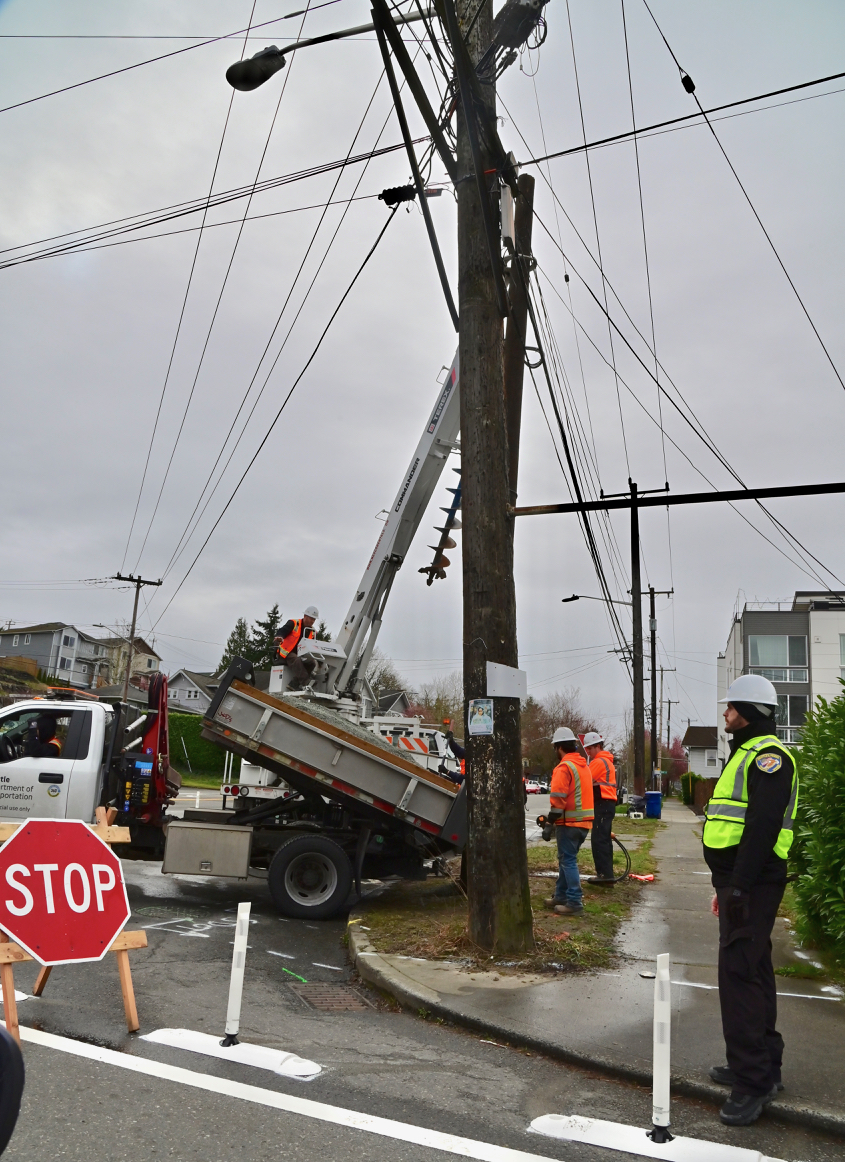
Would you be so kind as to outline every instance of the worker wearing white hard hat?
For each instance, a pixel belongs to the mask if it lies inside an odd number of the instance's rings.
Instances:
[[[577,859],[578,852],[592,826],[593,816],[593,800],[592,781],[586,760],[580,751],[577,737],[569,727],[560,727],[554,733],[551,740],[559,761],[552,774],[550,794],[550,818],[554,819],[559,861],[559,873],[554,895],[546,904],[559,914],[576,915],[583,912],[583,897]]]
[[[798,777],[795,756],[778,738],[776,720],[779,699],[774,685],[760,674],[742,674],[732,683],[723,699],[725,728],[730,736],[730,755],[706,808],[703,836],[704,851],[715,891],[711,907],[719,919],[719,994],[727,1064],[711,1067],[710,1078],[732,1088],[719,1116],[728,1125],[746,1125],[756,1120],[781,1087],[781,1071],[784,1042],[776,1028],[777,998],[771,955],[771,934],[784,891],[798,797]]]
[[[310,656],[299,657],[298,648],[302,638],[314,638],[313,625],[320,615],[316,606],[307,606],[301,618],[291,619],[281,626],[274,640],[275,649],[274,658],[275,664],[281,664],[288,672],[287,689],[292,690],[300,689],[308,685],[317,665],[316,659]]]
[[[617,806],[617,786],[615,766],[613,756],[605,747],[605,740],[598,731],[590,731],[583,736],[583,745],[587,756],[593,786],[594,804],[594,819],[591,831],[591,847],[596,873],[588,882],[608,887],[614,887],[612,828]]]

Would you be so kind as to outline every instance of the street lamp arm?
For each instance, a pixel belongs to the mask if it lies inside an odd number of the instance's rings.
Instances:
[[[563,603],[566,603],[582,599],[595,600],[600,602],[631,606],[633,602],[630,602],[607,598],[573,594],[571,597],[561,599]]]
[[[375,24],[372,22],[315,37],[297,41],[282,49],[272,44],[250,58],[236,62],[226,71],[226,79],[231,86],[240,91],[252,91],[264,83],[285,65],[285,58],[291,53],[300,49],[347,38],[375,30]],[[430,8],[416,13],[393,16],[394,24],[404,24],[427,19],[435,15],[435,10]]]

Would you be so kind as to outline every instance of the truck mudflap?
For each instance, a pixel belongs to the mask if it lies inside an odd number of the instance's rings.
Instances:
[[[466,805],[464,789],[405,758],[383,740],[326,708],[282,696],[266,695],[248,684],[253,677],[251,664],[235,658],[225,674],[203,722],[203,737],[279,774],[299,792],[353,802],[377,818],[387,816],[451,847],[462,847],[466,833]]]

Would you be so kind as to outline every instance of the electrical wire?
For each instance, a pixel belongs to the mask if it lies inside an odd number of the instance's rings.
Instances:
[[[157,432],[163,404],[169,382],[179,338],[196,267],[208,210],[206,207],[203,213],[185,290],[157,409],[132,518],[120,568],[123,570],[135,525],[146,480],[151,456]],[[232,89],[223,128],[213,167],[207,202],[210,200],[220,161],[233,105],[235,90]],[[254,14],[257,0],[253,0],[250,16],[250,27]],[[246,47],[246,39],[240,53],[242,60]]]
[[[631,473],[621,400],[612,331],[609,324],[609,310],[607,300],[607,290],[604,273],[598,224],[589,153],[585,148],[584,154],[586,164],[597,249],[597,262],[601,276],[603,293],[608,321],[608,333],[614,376],[625,459],[629,478]],[[566,0],[568,22],[574,74],[582,134],[585,147],[587,143],[584,115],[579,81],[569,0]]]
[[[518,163],[520,167],[543,162],[614,144],[628,140],[637,132],[640,139],[659,130],[693,120],[701,116],[708,117],[718,112],[823,84],[835,80],[845,78],[845,71],[831,75],[716,106],[700,112],[681,116],[643,127],[636,131],[628,131],[592,142],[536,157],[532,157]],[[767,108],[778,108],[782,105],[774,105]],[[832,94],[820,94],[816,96],[824,96]]]
[[[251,31],[250,26],[191,45],[90,78],[60,88],[4,107],[0,107],[0,114],[20,108],[94,83],[106,79],[138,69],[150,64],[177,56],[211,44],[217,43]],[[298,12],[287,16],[276,18],[255,26],[255,28],[263,28],[302,13]]]
[[[222,282],[207,330],[194,376],[156,500],[138,556],[135,567],[137,571],[160,506],[163,494],[188,415],[222,301],[246,223],[246,218],[254,196],[254,192],[248,196],[242,219],[228,261]],[[292,64],[286,71],[277,102],[255,173],[253,189],[258,183],[291,73]],[[298,35],[301,36],[309,12],[309,3],[303,13]],[[199,236],[194,260],[195,264],[202,236]],[[179,334],[178,330],[171,358],[171,366]],[[190,286],[190,280],[182,312],[183,316]],[[192,265],[191,278],[195,269]],[[180,315],[180,330],[182,320]]]
[[[199,550],[154,624],[153,628],[156,627],[185,583],[220,523],[234,500],[237,493],[267,442],[296,388],[313,361],[340,310],[372,257],[399,208],[398,205],[393,207],[376,238],[333,311],[310,355],[285,396],[276,414],[259,445],[231,493],[225,505],[209,531]]]
[[[220,462],[263,365],[325,218],[327,206],[315,228],[279,313],[237,410],[189,518],[164,571],[165,578],[178,561],[209,505],[243,437],[290,335],[307,301],[345,218],[353,199],[345,201],[345,209],[323,254],[290,327],[258,392],[239,435],[230,452],[227,460],[192,529],[191,525]],[[382,71],[361,119],[348,152],[348,157],[358,138],[374,101],[384,75]],[[335,193],[344,171],[342,169],[336,178],[330,197]],[[390,118],[390,112],[379,133],[380,138]],[[356,191],[366,172],[366,166],[355,187]]]
[[[779,266],[793,292],[841,387],[845,390],[845,382],[833,359],[775,245],[748,193],[699,99],[694,90],[691,94],[721,153],[725,160],[766,239]],[[647,1],[642,1],[681,75],[685,74],[654,15]]]
[[[70,242],[52,252],[43,251],[27,256],[20,256],[0,263],[0,269],[44,257],[52,257],[56,254],[69,252],[73,247],[166,222],[201,212],[207,207],[216,207],[255,193],[262,193],[355,164],[366,163],[375,158],[406,149],[404,142],[368,151],[352,157],[332,161],[250,185],[236,188],[206,199],[198,199],[185,203],[179,203],[145,215],[136,215],[106,223],[101,227],[85,228],[89,230],[101,230],[101,234],[90,234],[87,238]],[[6,253],[69,237],[85,232],[78,230],[44,239],[39,242],[8,248],[0,253]],[[427,135],[412,139],[412,145],[431,141]]]

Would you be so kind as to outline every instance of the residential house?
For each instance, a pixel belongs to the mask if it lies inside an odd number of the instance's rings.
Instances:
[[[180,669],[168,679],[168,703],[170,710],[204,714],[213,699],[217,684],[212,673],[193,672],[186,669]]]
[[[411,702],[406,692],[402,690],[380,691],[373,713],[378,715],[407,716],[411,706]]]
[[[99,640],[108,655],[110,663],[110,679],[112,683],[120,685],[124,682],[129,651],[129,639],[121,636],[114,636]],[[133,642],[130,681],[137,677],[150,677],[160,669],[161,658],[143,638],[136,636]]]
[[[688,767],[690,772],[705,778],[718,776],[721,770],[721,766],[718,760],[718,728],[714,726],[690,726],[687,730],[682,741],[683,746],[687,749],[689,762]]]
[[[778,695],[777,734],[786,743],[798,744],[805,717],[820,696],[831,700],[843,694],[841,679],[845,679],[845,592],[797,591],[791,602],[747,602],[741,613],[735,612],[725,651],[718,658],[718,697],[722,698],[731,682],[742,673],[758,673],[773,682]],[[720,716],[718,730],[718,755],[723,762],[728,758],[728,739]]]
[[[25,657],[34,659],[41,670],[51,677],[59,678],[77,687],[96,688],[98,683],[109,678],[110,658],[105,643],[69,623],[54,622],[6,629],[0,633],[0,659],[5,656]]]

